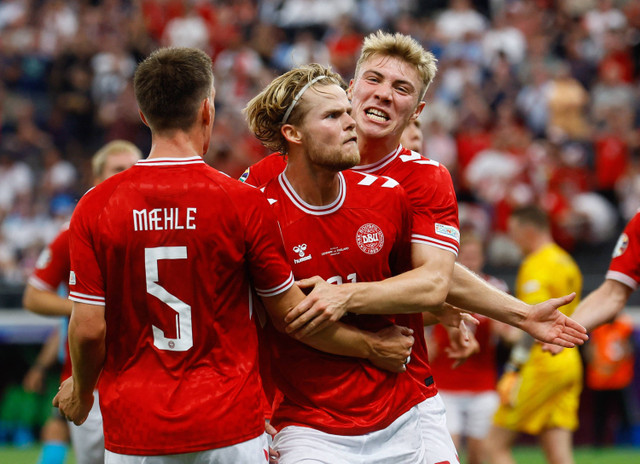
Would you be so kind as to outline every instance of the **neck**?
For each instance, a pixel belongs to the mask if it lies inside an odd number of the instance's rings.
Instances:
[[[360,165],[365,165],[372,164],[380,160],[397,148],[400,142],[399,138],[392,137],[382,138],[368,138],[358,132],[358,144],[360,155]]]
[[[187,158],[197,156],[203,156],[203,140],[191,131],[187,132],[176,130],[170,133],[152,134],[152,146],[148,158],[163,158],[167,157],[176,158]]]
[[[285,175],[293,188],[303,201],[311,205],[320,206],[331,204],[339,196],[340,186],[338,172],[310,163],[305,155],[301,154],[289,153]]]
[[[530,241],[529,240],[528,254],[532,254],[538,251],[549,244],[553,243],[551,235],[546,233],[532,237]]]

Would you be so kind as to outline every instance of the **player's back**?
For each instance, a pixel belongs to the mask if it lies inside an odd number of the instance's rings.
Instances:
[[[278,236],[275,220],[273,231],[264,225],[262,213],[269,208],[259,191],[235,181],[205,165],[200,157],[183,159],[143,160],[130,169],[105,181],[81,200],[85,205],[75,227],[90,230],[99,270],[104,279],[107,330],[105,363],[99,384],[101,403],[104,414],[107,449],[126,454],[180,453],[230,445],[257,436],[264,426],[260,412],[260,387],[257,370],[257,340],[251,312],[249,276],[254,278],[257,289],[271,289],[283,283],[291,269],[278,265],[277,255],[270,270],[251,261],[262,253],[258,228]],[[92,282],[81,288],[85,294],[99,295],[101,282]],[[74,270],[88,276],[92,273],[84,269]]]

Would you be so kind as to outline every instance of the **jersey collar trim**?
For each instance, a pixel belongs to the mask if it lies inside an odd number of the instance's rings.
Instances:
[[[176,157],[158,158],[147,159],[139,160],[136,164],[136,166],[167,166],[184,165],[201,164],[205,164],[203,158],[199,156],[193,156],[195,157],[181,158]]]
[[[350,169],[360,172],[370,173],[374,173],[380,170],[386,166],[394,160],[398,155],[403,148],[401,144],[396,149],[389,154],[384,157],[380,160],[372,164],[356,166]]]
[[[337,198],[331,204],[321,206],[311,205],[305,202],[295,191],[289,182],[284,171],[278,177],[279,184],[285,193],[295,206],[307,214],[314,215],[325,215],[333,213],[341,208],[346,198],[346,185],[344,177],[341,172],[338,173],[339,183],[339,192]]]

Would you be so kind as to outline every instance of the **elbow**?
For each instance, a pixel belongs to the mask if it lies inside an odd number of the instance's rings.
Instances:
[[[433,308],[434,307],[438,308],[442,306],[446,301],[449,290],[449,280],[444,278],[443,276],[438,276],[432,280],[432,285],[425,300],[428,306]]]
[[[106,336],[106,321],[102,320],[91,324],[69,324],[69,340],[74,342],[79,346],[90,346],[103,344]]]

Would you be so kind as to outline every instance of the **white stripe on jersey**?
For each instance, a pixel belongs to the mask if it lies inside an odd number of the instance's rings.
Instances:
[[[621,272],[609,270],[605,275],[605,279],[615,280],[629,287],[633,290],[636,290],[638,286],[638,282],[637,282],[631,277]]]
[[[350,169],[355,171],[367,173],[374,173],[384,167],[391,162],[402,149],[401,144],[394,151],[380,160],[374,163],[368,165],[364,165],[356,166]]]
[[[346,197],[346,184],[342,173],[338,172],[339,186],[339,194],[335,201],[328,205],[318,206],[308,204],[296,193],[283,172],[277,177],[280,185],[293,204],[307,214],[317,216],[330,214],[340,209],[344,202]]]
[[[69,299],[77,302],[96,305],[103,306],[105,305],[105,298],[99,296],[89,295],[77,292],[71,291],[69,295]]]
[[[156,158],[139,160],[136,164],[138,166],[165,166],[182,165],[201,164],[205,164],[203,158],[199,156],[193,156],[195,157],[181,158]]]
[[[432,246],[449,251],[453,252],[457,257],[458,251],[458,247],[448,242],[443,241],[430,237],[416,234],[412,234],[411,241],[413,243],[417,243],[426,244]]]
[[[35,288],[42,290],[50,291],[54,291],[56,290],[47,283],[37,277],[33,275],[29,277],[28,282],[31,285]]]
[[[268,297],[275,296],[286,291],[294,284],[294,280],[293,273],[291,273],[288,279],[283,283],[275,287],[268,289],[255,289],[257,294],[262,297]]]

